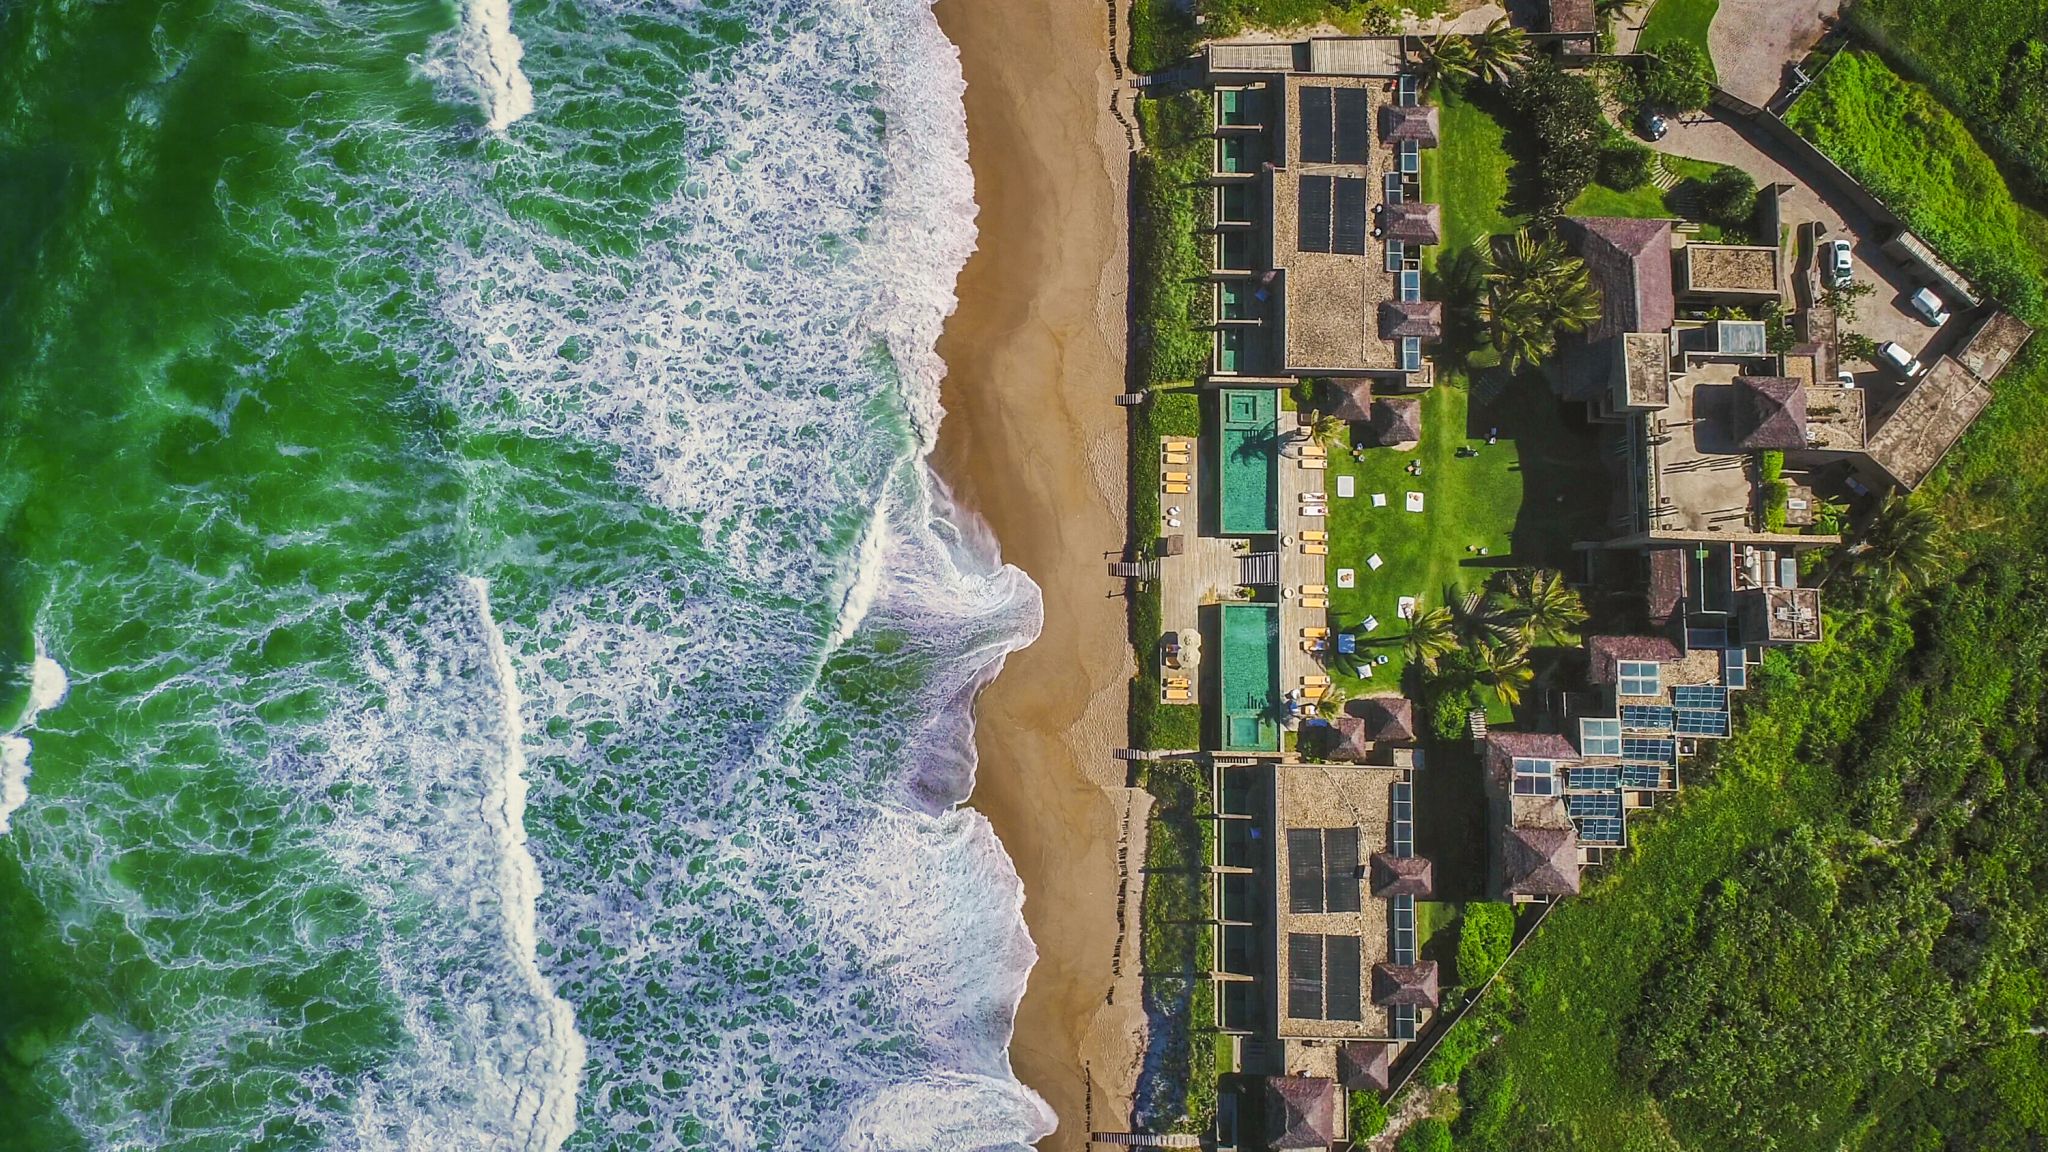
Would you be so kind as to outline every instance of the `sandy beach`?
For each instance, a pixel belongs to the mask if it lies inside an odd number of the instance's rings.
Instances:
[[[1124,790],[1124,766],[1109,755],[1124,740],[1129,659],[1123,603],[1106,574],[1103,553],[1121,548],[1125,508],[1124,417],[1112,402],[1124,374],[1126,137],[1108,110],[1113,87],[1108,6],[1101,0],[940,0],[936,15],[961,52],[981,239],[959,282],[960,305],[938,345],[949,367],[936,465],[963,503],[988,520],[1008,561],[1024,568],[1044,590],[1045,627],[1036,644],[1014,655],[978,704],[979,775],[971,803],[988,815],[1023,877],[1026,919],[1040,954],[1018,1016],[1011,1056],[1018,1075],[1055,1107],[1060,1129],[1040,1147],[1085,1150],[1090,1127],[1123,1130],[1144,1037],[1135,948],[1136,878],[1127,893],[1129,935],[1119,968],[1119,840],[1129,828],[1134,863],[1141,843],[1145,796]]]

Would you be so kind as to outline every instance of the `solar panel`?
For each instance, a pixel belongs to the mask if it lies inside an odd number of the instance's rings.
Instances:
[[[1675,730],[1679,735],[1712,736],[1726,737],[1730,732],[1730,716],[1726,711],[1678,710],[1675,719]]]
[[[1421,338],[1416,336],[1403,336],[1400,345],[1400,368],[1405,371],[1419,371],[1422,365]]]
[[[1677,759],[1677,742],[1669,739],[1626,738],[1622,741],[1622,757],[1626,762],[1660,765],[1674,765]]]
[[[1405,243],[1399,240],[1388,240],[1386,244],[1385,270],[1389,272],[1397,272],[1401,269],[1405,261]]]
[[[1567,774],[1567,791],[1587,792],[1610,791],[1620,788],[1621,771],[1619,766],[1600,766],[1571,769]]]
[[[1728,629],[1724,626],[1714,627],[1688,626],[1686,633],[1688,650],[1725,649],[1728,643]]]
[[[1595,844],[1618,845],[1624,843],[1624,820],[1617,818],[1587,818],[1579,823],[1579,834],[1582,841]]]
[[[1412,1040],[1416,1038],[1418,1011],[1413,1005],[1396,1005],[1390,1009],[1390,1021],[1394,1038],[1400,1040]]]
[[[1625,729],[1669,731],[1672,727],[1674,709],[1668,706],[1636,705],[1625,705],[1620,710],[1620,720]]]
[[[1393,784],[1391,791],[1392,803],[1392,837],[1391,854],[1397,857],[1409,857],[1414,855],[1413,802],[1412,797],[1413,786],[1411,782],[1404,781]]]
[[[1393,964],[1415,964],[1418,944],[1416,926],[1414,898],[1408,895],[1390,897],[1389,906],[1390,951]]]
[[[1322,937],[1318,934],[1288,934],[1288,1016],[1299,1019],[1323,1019],[1323,971],[1324,951]]]
[[[1567,812],[1574,817],[1620,817],[1622,813],[1622,799],[1619,791],[1566,795],[1565,802]]]
[[[1329,1020],[1356,1021],[1361,1020],[1361,946],[1358,937],[1327,935],[1323,937],[1326,953],[1326,1015]]]
[[[1620,720],[1614,718],[1596,718],[1588,717],[1581,719],[1580,753],[1587,758],[1621,756]]]
[[[1728,707],[1728,697],[1726,689],[1717,685],[1682,685],[1672,688],[1673,703],[1680,709],[1692,709],[1726,711]]]
[[[1407,107],[1417,106],[1419,102],[1419,84],[1418,77],[1413,74],[1404,73],[1399,76],[1397,82],[1397,100],[1400,106]]]
[[[1633,789],[1660,789],[1665,786],[1664,777],[1665,771],[1663,767],[1651,765],[1632,765],[1623,765],[1620,771],[1620,782],[1622,787]]]
[[[1350,913],[1361,909],[1361,884],[1359,866],[1359,833],[1355,827],[1324,829],[1323,834],[1326,877],[1326,911],[1334,913]]]
[[[1512,762],[1513,772],[1513,792],[1517,795],[1544,796],[1554,795],[1556,790],[1556,765],[1550,760],[1527,758],[1514,758]]]
[[[1383,181],[1384,200],[1390,204],[1399,204],[1405,202],[1405,192],[1403,182],[1400,174],[1390,172],[1385,175]]]
[[[1623,696],[1642,697],[1659,695],[1661,688],[1661,666],[1653,661],[1620,661],[1618,665],[1618,694]]]
[[[1332,89],[1325,87],[1303,87],[1300,96],[1300,159],[1306,163],[1329,163],[1333,157],[1332,116]]]
[[[1367,214],[1368,206],[1366,181],[1358,178],[1337,178],[1335,182],[1334,210],[1335,216],[1334,243],[1333,250],[1339,254],[1364,255],[1367,251]]]
[[[1326,252],[1331,249],[1333,180],[1326,176],[1305,176],[1300,179],[1298,194],[1298,245],[1301,251]]]
[[[1334,107],[1335,127],[1335,160],[1342,164],[1363,165],[1368,163],[1368,151],[1370,143],[1370,123],[1368,93],[1359,87],[1336,90]]]
[[[1324,910],[1323,838],[1320,829],[1289,829],[1287,835],[1289,878],[1289,911],[1295,914],[1319,913]]]
[[[1421,273],[1419,269],[1401,271],[1399,279],[1399,288],[1402,301],[1407,302],[1421,301]]]
[[[1722,678],[1725,685],[1732,689],[1746,689],[1747,660],[1744,651],[1735,647],[1723,650],[1722,667]]]
[[[1398,154],[1399,166],[1399,171],[1405,174],[1416,174],[1420,169],[1418,141],[1404,140],[1399,142]]]

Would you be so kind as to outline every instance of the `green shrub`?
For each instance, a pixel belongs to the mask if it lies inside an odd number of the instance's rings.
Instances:
[[[1454,1127],[1460,1152],[1508,1152],[1516,1145],[1512,1121],[1515,1102],[1515,1081],[1511,1070],[1499,1059],[1480,1060],[1466,1070],[1459,1083],[1461,1108]]]
[[[1750,223],[1756,211],[1757,189],[1754,179],[1745,171],[1732,167],[1721,167],[1704,184],[1704,205],[1709,218],[1727,227],[1746,228]]]
[[[1450,1128],[1444,1121],[1435,1117],[1426,1117],[1416,1123],[1404,1132],[1396,1144],[1396,1152],[1453,1152],[1453,1142]]]
[[[1201,739],[1201,712],[1198,706],[1179,704],[1160,704],[1154,709],[1146,747],[1155,749],[1190,750],[1199,748]]]
[[[1156,436],[1198,437],[1201,431],[1201,395],[1193,390],[1170,390],[1157,393],[1153,401],[1154,410],[1153,419]]]
[[[1206,93],[1192,92],[1141,102],[1137,111],[1148,149],[1136,159],[1134,171],[1136,205],[1132,233],[1136,327],[1133,350],[1142,367],[1142,377],[1153,385],[1190,382],[1207,368],[1213,342],[1209,330],[1208,260],[1202,231],[1207,219],[1211,105]]]
[[[1129,65],[1140,73],[1154,72],[1173,67],[1192,54],[1198,35],[1193,20],[1193,6],[1182,0],[1133,0],[1128,12],[1130,35]]]
[[[1645,66],[1640,94],[1647,105],[1684,112],[1698,111],[1706,108],[1711,98],[1712,66],[1705,50],[1689,40],[1671,40],[1659,45]]]
[[[1790,492],[1789,482],[1782,479],[1768,481],[1764,486],[1764,518],[1766,530],[1773,532],[1785,532]]]
[[[1497,902],[1471,902],[1464,906],[1460,921],[1456,962],[1457,979],[1462,984],[1475,990],[1497,971],[1506,960],[1511,947],[1516,915],[1511,905]]]
[[[1529,151],[1534,156],[1534,207],[1541,216],[1560,212],[1590,184],[1598,169],[1601,143],[1609,130],[1596,88],[1589,79],[1546,62],[1531,66],[1508,92],[1516,113],[1530,130]]]
[[[1467,1067],[1493,1044],[1495,1036],[1505,1023],[1505,1013],[1499,1006],[1501,1000],[1489,996],[1451,1027],[1421,1070],[1421,1078],[1428,1084],[1442,1086],[1457,1083]]]
[[[1348,1102],[1350,1139],[1355,1143],[1363,1142],[1383,1132],[1389,1121],[1389,1113],[1377,1095],[1370,1092],[1350,1092]]]
[[[1762,480],[1767,483],[1782,478],[1784,469],[1785,454],[1782,450],[1765,450],[1759,454],[1759,473]]]
[[[1653,176],[1654,154],[1651,149],[1635,141],[1617,135],[1609,140],[1600,153],[1598,177],[1600,183],[1618,191],[1630,191],[1649,183]]]

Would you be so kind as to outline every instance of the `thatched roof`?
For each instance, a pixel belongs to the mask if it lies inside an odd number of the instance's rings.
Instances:
[[[1747,451],[1804,449],[1807,445],[1807,408],[1805,387],[1795,378],[1742,376],[1735,379],[1735,433],[1741,447]]]
[[[1554,34],[1590,33],[1597,31],[1596,6],[1593,0],[1548,0],[1543,6],[1542,30]]]
[[[1395,694],[1383,694],[1363,697],[1353,701],[1349,710],[1365,723],[1373,740],[1394,742],[1415,740],[1414,705],[1407,697]]]
[[[1274,1149],[1327,1149],[1334,1142],[1337,1093],[1335,1080],[1319,1077],[1266,1077],[1265,1082],[1265,1133],[1267,1146]]]
[[[1391,1044],[1384,1041],[1354,1041],[1340,1044],[1337,1058],[1338,1080],[1345,1088],[1354,1091],[1385,1092],[1390,1085]]]
[[[1649,554],[1648,615],[1653,622],[1665,622],[1680,610],[1685,590],[1686,576],[1686,550],[1679,548],[1652,549]]]
[[[1364,763],[1372,746],[1367,724],[1364,720],[1349,716],[1338,716],[1327,726],[1323,753],[1328,759],[1358,763]]]
[[[1370,890],[1375,897],[1408,896],[1429,900],[1433,892],[1433,865],[1427,858],[1414,856],[1399,857],[1384,853],[1375,853],[1370,859]]]
[[[1381,336],[1386,339],[1414,336],[1433,341],[1441,338],[1443,305],[1437,301],[1390,301],[1381,302],[1379,314]]]
[[[1367,423],[1373,441],[1380,446],[1393,446],[1418,442],[1422,434],[1422,409],[1420,397],[1396,397],[1377,398],[1373,403]]]
[[[1656,332],[1672,327],[1676,315],[1672,270],[1671,220],[1567,217],[1560,232],[1575,245],[1602,294],[1602,319],[1585,333],[1587,341],[1597,341],[1633,332]]]
[[[1441,239],[1441,208],[1437,204],[1417,201],[1384,205],[1378,221],[1384,238],[1414,244],[1439,244]]]
[[[1424,147],[1437,147],[1439,142],[1439,112],[1437,106],[1387,104],[1382,107],[1382,138],[1387,141],[1412,141]]]
[[[1519,757],[1569,761],[1579,759],[1577,750],[1567,738],[1560,734],[1512,731],[1492,731],[1486,738],[1484,760],[1490,778],[1504,790],[1510,782],[1513,759]]]
[[[1501,877],[1503,894],[1548,897],[1575,895],[1579,890],[1578,848],[1576,834],[1568,823],[1563,827],[1508,827],[1503,830],[1501,845]]]
[[[1325,411],[1341,420],[1352,423],[1362,423],[1371,420],[1372,398],[1370,381],[1362,379],[1338,379],[1325,381],[1323,390]]]
[[[1435,961],[1427,960],[1412,965],[1379,964],[1374,966],[1372,978],[1373,1003],[1384,1006],[1436,1007],[1439,997],[1438,965]]]
[[[1670,639],[1655,636],[1619,635],[1597,635],[1586,640],[1590,661],[1589,678],[1594,684],[1613,685],[1619,681],[1618,666],[1621,661],[1652,661],[1666,664],[1682,659],[1683,653]]]

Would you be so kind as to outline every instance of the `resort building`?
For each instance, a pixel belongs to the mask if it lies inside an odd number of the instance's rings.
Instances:
[[[1424,104],[1413,77],[1404,75],[1401,38],[1321,38],[1292,44],[1214,44],[1207,49],[1207,82],[1215,93],[1214,350],[1211,382],[1283,386],[1301,377],[1366,377],[1389,389],[1428,387],[1431,373],[1422,348],[1442,337],[1441,306],[1422,300],[1421,248],[1440,242],[1440,209],[1420,201],[1421,152],[1438,144],[1438,109]]]

